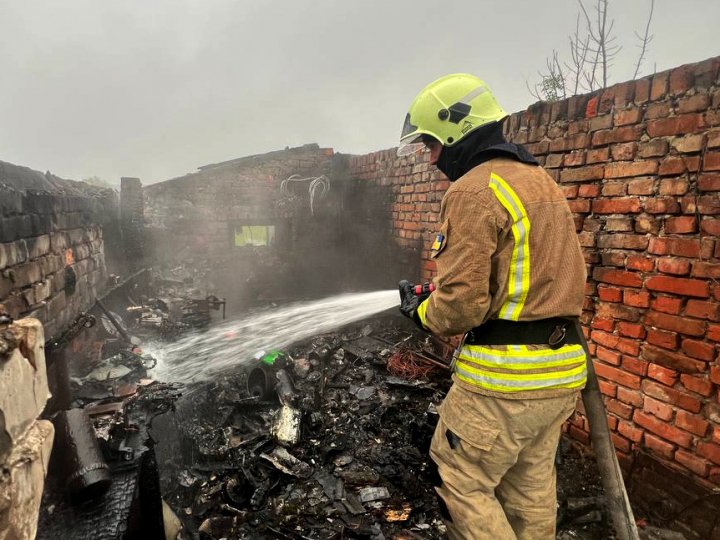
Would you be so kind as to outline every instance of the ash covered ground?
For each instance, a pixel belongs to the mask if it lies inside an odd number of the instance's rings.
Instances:
[[[435,480],[428,451],[437,416],[436,409],[450,385],[449,371],[441,366],[449,355],[448,347],[409,327],[398,317],[383,316],[308,340],[208,382],[185,388],[174,413],[156,419],[151,430],[156,446],[164,497],[183,522],[182,538],[313,539],[367,538],[372,539],[428,539],[444,537],[444,529],[432,486]],[[601,539],[611,537],[595,463],[564,440],[558,454],[559,538]]]

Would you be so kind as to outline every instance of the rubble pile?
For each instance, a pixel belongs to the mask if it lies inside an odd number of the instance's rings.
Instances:
[[[174,423],[179,431],[179,452],[160,464],[165,498],[184,522],[186,538],[246,538],[323,539],[358,538],[428,539],[444,537],[444,529],[433,489],[437,477],[428,452],[437,417],[437,407],[451,384],[447,369],[442,367],[443,351],[426,337],[386,317],[339,333],[324,335],[284,351],[265,352],[246,370],[186,389],[177,406]],[[564,477],[568,486],[561,487],[563,528],[571,530],[565,538],[608,538],[600,487],[592,464],[566,447],[563,454],[573,455],[572,470]],[[581,488],[576,475],[584,474]]]

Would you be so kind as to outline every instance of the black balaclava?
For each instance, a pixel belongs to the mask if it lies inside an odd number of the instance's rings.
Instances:
[[[475,130],[456,144],[448,147],[443,146],[437,166],[451,181],[455,181],[473,168],[488,160],[498,157],[504,157],[533,165],[539,165],[537,161],[523,146],[507,142],[503,134],[503,121],[490,123]]]

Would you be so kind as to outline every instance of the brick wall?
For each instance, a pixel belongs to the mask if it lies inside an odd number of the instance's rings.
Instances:
[[[94,303],[95,296],[106,283],[106,273],[102,227],[113,217],[117,203],[114,191],[91,187],[84,183],[67,181],[22,167],[0,162],[0,303],[4,304],[14,318],[25,317],[37,318],[44,324],[46,337],[50,339],[58,336],[80,311],[87,309]]]
[[[227,251],[232,244],[228,224],[234,221],[275,218],[283,215],[283,210],[274,202],[280,199],[280,183],[290,176],[296,174],[302,177],[318,176],[328,171],[333,155],[332,149],[325,149],[311,144],[303,146],[201,167],[198,171],[181,177],[150,185],[144,188],[145,202],[145,220],[155,232],[168,231],[169,235],[158,235],[155,248],[161,250],[169,244],[174,244],[172,251],[178,246],[191,246],[211,254],[220,254]]]
[[[589,272],[583,318],[606,400],[615,445],[625,465],[640,448],[709,485],[720,485],[720,365],[717,360],[720,335],[720,140],[720,56],[556,103],[539,103],[511,116],[506,123],[508,139],[527,145],[564,190],[573,211]],[[427,254],[437,228],[437,212],[447,181],[426,163],[427,155],[398,159],[392,149],[350,159],[350,173],[369,182],[392,186],[393,198],[388,204],[388,218],[392,217],[392,233],[400,249],[420,251],[422,260],[420,278],[429,279],[435,268]],[[569,426],[570,435],[587,443],[587,423],[582,414],[577,414]]]

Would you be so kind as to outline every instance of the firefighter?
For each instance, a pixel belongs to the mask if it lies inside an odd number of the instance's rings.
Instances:
[[[398,156],[426,149],[430,161],[453,182],[442,199],[438,232],[430,252],[437,268],[433,292],[418,295],[412,283],[400,281],[401,311],[425,330],[441,336],[464,336],[453,361],[453,384],[439,409],[440,417],[429,452],[439,471],[439,484],[436,489],[450,539],[555,539],[556,492],[554,460],[562,425],[574,411],[578,394],[586,382],[586,361],[578,321],[583,302],[586,270],[571,211],[560,188],[524,147],[505,141],[502,125],[507,115],[483,80],[468,74],[452,74],[432,82],[416,96],[405,119]]]

